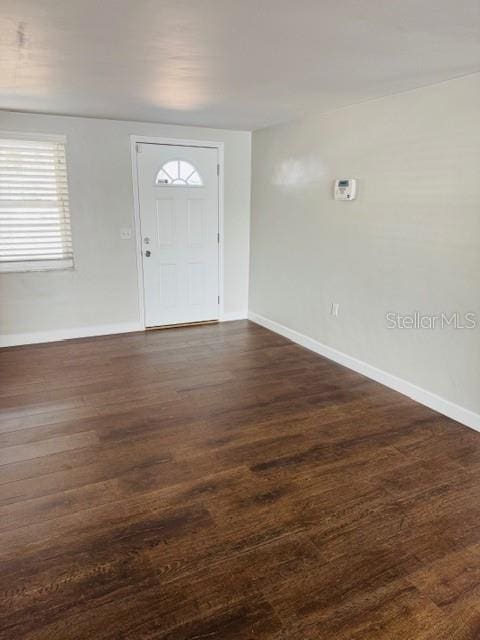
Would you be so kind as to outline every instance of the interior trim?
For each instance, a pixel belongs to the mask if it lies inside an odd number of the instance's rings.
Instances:
[[[480,431],[480,415],[416,385],[367,363],[328,346],[283,325],[250,310],[248,316],[251,321],[285,337],[298,344],[327,358],[351,369],[396,391],[403,394],[424,405],[475,430]]]
[[[130,323],[123,323],[80,327],[60,330],[44,331],[32,333],[10,334],[0,335],[0,348],[16,346],[54,342],[71,339],[102,336],[135,332],[143,332],[147,330],[141,322],[132,322]],[[239,320],[247,318],[247,311],[229,312],[222,315],[219,322]],[[213,323],[218,322],[214,319]],[[157,326],[152,329],[158,329]]]
[[[138,322],[124,323],[101,325],[80,327],[58,330],[36,332],[34,333],[10,334],[0,335],[0,348],[32,344],[53,342],[77,338],[82,338],[117,334],[144,331],[144,327]]]

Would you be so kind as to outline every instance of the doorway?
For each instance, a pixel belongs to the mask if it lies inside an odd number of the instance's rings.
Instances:
[[[135,146],[136,158],[136,175],[138,190],[138,206],[140,250],[145,326],[151,327],[219,320],[219,253],[220,239],[219,216],[219,148],[205,146],[196,146],[143,142],[137,142]]]

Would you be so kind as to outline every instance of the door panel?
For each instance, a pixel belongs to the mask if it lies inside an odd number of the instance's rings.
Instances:
[[[199,248],[203,247],[203,240],[205,232],[203,202],[199,200],[190,200],[188,202],[187,224],[188,244],[189,248]]]
[[[217,171],[218,155],[216,149],[207,148],[149,144],[138,144],[137,163],[139,192],[144,284],[145,318],[146,326],[156,326],[212,320],[218,318],[218,272],[219,266],[218,251],[218,180]]]
[[[205,296],[205,282],[204,263],[189,263],[188,268],[188,288],[189,304],[192,306],[200,306]]]
[[[177,290],[178,286],[177,275],[177,266],[174,264],[168,264],[164,263],[159,265],[160,273],[160,288],[158,292],[162,307],[165,309],[174,309],[177,305]]]
[[[173,247],[175,240],[175,209],[173,199],[161,199],[156,201],[157,215],[157,240],[159,248]]]

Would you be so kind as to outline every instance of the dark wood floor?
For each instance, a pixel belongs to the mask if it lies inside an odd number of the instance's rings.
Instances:
[[[7,349],[0,352],[0,639],[5,640],[137,640],[161,638],[171,640],[361,640],[457,640],[480,639],[480,435],[388,389],[313,354],[260,327],[242,322]]]

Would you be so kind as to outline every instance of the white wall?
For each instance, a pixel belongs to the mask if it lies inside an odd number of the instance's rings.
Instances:
[[[102,332],[109,328],[128,329],[139,326],[139,313],[135,241],[120,240],[120,227],[133,227],[133,195],[130,141],[130,135],[137,135],[219,141],[225,144],[224,293],[224,312],[228,316],[245,313],[248,306],[248,270],[249,248],[251,134],[246,132],[107,120],[0,112],[0,131],[65,134],[67,138],[67,155],[75,265],[75,271],[0,274],[0,345],[20,342],[30,338],[38,339]]]
[[[386,312],[476,312],[480,322],[480,75],[472,76],[338,110],[289,125],[273,127],[256,132],[253,137],[250,310],[350,356],[396,376],[474,412],[480,413],[480,327],[474,330],[387,330],[385,316]],[[344,177],[359,179],[359,196],[355,202],[335,202],[332,197],[333,180]],[[333,302],[341,304],[338,319],[329,314]]]

